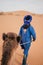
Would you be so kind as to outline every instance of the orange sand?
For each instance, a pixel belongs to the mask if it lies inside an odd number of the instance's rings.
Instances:
[[[37,38],[35,42],[32,42],[32,45],[31,45],[28,57],[27,63],[29,63],[29,65],[43,65],[43,15],[38,15],[32,14],[28,12],[23,11],[19,11],[19,12],[5,13],[2,15],[0,15],[0,59],[1,61],[2,53],[2,44],[3,46],[2,34],[3,32],[7,33],[8,32],[14,32],[18,34],[19,32],[19,30],[23,23],[23,17],[27,14],[31,14],[33,17],[32,23],[31,23],[36,31]],[[9,65],[21,65],[23,56],[23,51],[20,46],[21,45],[19,45],[17,50],[13,52],[15,52],[16,53],[12,54],[12,57]],[[0,65],[1,65],[1,64],[0,63]]]

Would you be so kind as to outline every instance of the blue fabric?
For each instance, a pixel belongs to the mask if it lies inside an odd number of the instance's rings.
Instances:
[[[33,37],[34,38],[36,39],[36,34],[34,28],[30,25],[28,29],[27,27],[27,31],[24,33],[23,25],[21,28],[19,34],[21,37],[21,42],[22,40],[21,44],[25,43],[30,41],[30,43],[24,45],[25,49],[24,47],[24,54],[27,55],[28,55],[28,51],[31,45],[31,41]]]
[[[28,54],[31,44],[30,43],[27,45],[26,46],[24,49],[24,56],[25,54],[27,58]]]
[[[32,18],[32,16],[30,15],[26,15],[24,18],[24,24],[29,24],[31,22]],[[27,19],[28,17],[28,21]]]

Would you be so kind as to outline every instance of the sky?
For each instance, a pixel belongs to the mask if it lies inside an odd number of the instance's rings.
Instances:
[[[4,12],[2,11],[6,12],[13,11],[17,11],[22,10],[32,12],[32,13],[43,14],[43,0],[0,0],[0,12]]]

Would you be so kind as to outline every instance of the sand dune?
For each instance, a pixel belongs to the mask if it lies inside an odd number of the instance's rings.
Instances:
[[[3,46],[2,34],[3,32],[7,33],[8,32],[14,32],[18,34],[19,32],[19,30],[23,23],[23,17],[28,14],[31,14],[33,18],[32,22],[31,23],[36,31],[37,38],[35,42],[32,42],[32,43],[29,53],[27,63],[29,63],[29,65],[43,65],[43,15],[40,15],[32,14],[28,12],[22,11],[18,11],[20,12],[12,12],[13,15],[12,16],[10,12],[10,14],[6,13],[7,14],[3,13],[6,15],[1,14],[3,15],[0,15],[0,59],[1,61],[2,53],[2,44]],[[22,64],[23,52],[23,51],[19,45],[18,48],[15,52],[14,50],[14,54],[13,54],[9,65],[21,65]],[[15,57],[15,55],[16,55],[16,56]],[[0,65],[1,65],[1,64],[0,63]]]

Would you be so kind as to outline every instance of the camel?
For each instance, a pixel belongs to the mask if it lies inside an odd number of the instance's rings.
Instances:
[[[2,54],[1,65],[8,65],[8,63],[10,60],[12,56],[12,51],[17,49],[18,47],[18,45],[20,41],[20,35],[19,37],[16,33],[8,32],[7,34],[3,33],[2,37],[3,41],[3,49]]]

